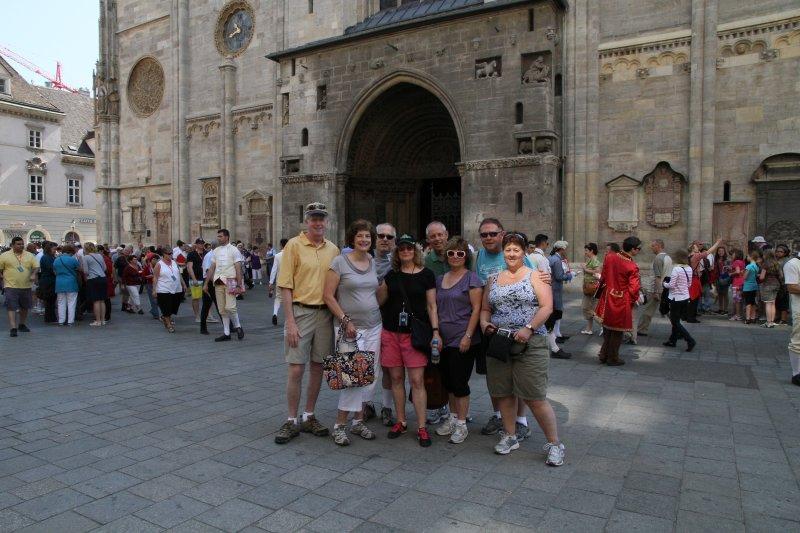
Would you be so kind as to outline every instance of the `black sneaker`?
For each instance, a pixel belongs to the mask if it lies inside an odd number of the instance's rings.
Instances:
[[[18,329],[21,332],[30,332],[30,329],[24,324],[19,324]]]
[[[688,341],[687,345],[686,352],[691,352],[694,348],[696,344],[696,341],[692,340],[693,341]]]
[[[551,358],[560,359],[570,359],[572,356],[572,354],[563,350],[559,350],[559,351],[550,353]]]
[[[648,335],[648,333],[642,333],[640,332],[636,334],[639,336],[647,337]]]
[[[209,335],[209,331],[207,329],[203,328],[201,328],[200,333],[204,335]]]
[[[237,327],[239,328],[236,328],[237,339],[241,341],[244,337],[244,332],[242,327]]]
[[[277,326],[278,322],[278,318],[277,315],[273,314],[272,319],[272,324],[275,326]]]
[[[18,336],[16,328],[11,328],[10,331],[10,337],[16,337]]]
[[[229,335],[224,335],[224,334],[214,339],[215,342],[220,342],[229,341],[231,340],[231,336]]]

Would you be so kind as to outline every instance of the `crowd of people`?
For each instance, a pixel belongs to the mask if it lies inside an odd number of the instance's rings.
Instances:
[[[606,246],[603,254],[596,243],[585,243],[583,264],[569,262],[569,243],[540,234],[531,239],[518,231],[506,231],[499,219],[486,217],[477,227],[481,245],[477,250],[436,220],[427,225],[424,239],[398,233],[392,224],[355,220],[348,228],[342,250],[326,238],[329,212],[323,203],[306,205],[303,230],[296,237],[281,240],[280,251],[231,242],[229,230],[219,229],[216,244],[197,238],[192,246],[178,240],[174,248],[43,243],[40,249],[15,236],[10,250],[0,254],[0,264],[11,337],[28,332],[28,311],[40,303],[45,322],[71,327],[84,315],[91,315],[90,327],[103,327],[111,318],[111,300],[119,290],[122,312],[144,315],[145,310],[173,334],[180,304],[188,298],[201,334],[209,334],[208,323],[222,323],[217,343],[245,337],[237,306],[249,287],[267,282],[274,326],[283,305],[287,419],[275,433],[275,442],[284,445],[302,433],[331,438],[339,446],[349,446],[353,436],[372,441],[377,435],[367,422],[379,416],[390,440],[400,438],[409,431],[408,401],[414,406],[415,439],[424,448],[434,443],[428,428],[457,445],[469,437],[471,374],[485,375],[493,413],[480,430],[483,435],[499,435],[494,451],[505,456],[532,434],[526,414],[529,409],[545,436],[546,464],[560,467],[566,456],[554,411],[547,398],[549,361],[573,356],[562,347],[570,337],[561,333],[565,286],[581,275],[583,328],[579,334],[593,335],[598,324],[603,340],[597,360],[608,366],[622,366],[621,343],[637,344],[649,331],[656,312],[669,317],[672,332],[663,344],[674,348],[683,339],[689,352],[698,344],[685,324],[698,323],[703,315],[726,315],[737,321],[772,328],[794,322],[789,346],[793,383],[800,386],[800,260],[783,244],[772,247],[761,237],[754,238],[748,251],[727,250],[720,239],[709,247],[699,241],[667,253],[662,239],[651,240],[652,280],[644,285],[635,259],[644,245],[636,236]],[[370,354],[371,364],[357,368],[366,384],[338,387],[338,409],[332,431],[316,418],[315,409],[324,377],[330,380],[330,359],[341,353]],[[300,412],[303,376],[308,372],[304,405]]]

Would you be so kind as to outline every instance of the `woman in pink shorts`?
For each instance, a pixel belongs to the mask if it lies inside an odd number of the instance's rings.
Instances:
[[[378,290],[378,300],[381,305],[381,311],[383,328],[381,334],[381,365],[389,370],[395,407],[397,415],[397,422],[388,433],[388,438],[395,439],[407,431],[405,404],[405,370],[407,370],[413,393],[413,401],[418,423],[417,438],[421,447],[431,446],[431,440],[426,427],[426,393],[424,385],[424,370],[428,362],[428,355],[414,348],[411,343],[411,320],[418,320],[431,325],[433,329],[433,341],[441,347],[442,341],[439,335],[436,302],[436,284],[434,272],[423,266],[421,253],[412,236],[403,233],[397,241],[396,251],[392,258],[392,267]]]

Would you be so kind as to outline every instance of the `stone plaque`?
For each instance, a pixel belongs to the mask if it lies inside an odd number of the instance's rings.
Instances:
[[[160,106],[164,91],[164,73],[160,63],[153,57],[144,57],[136,63],[130,74],[127,87],[127,96],[130,107],[135,114],[144,117],[152,115]]]
[[[607,221],[610,228],[617,232],[629,232],[635,228],[638,224],[639,219],[638,212],[638,196],[639,182],[625,175],[621,175],[607,183],[608,193],[608,214]]]
[[[646,219],[649,224],[658,228],[667,228],[679,222],[681,217],[684,176],[674,171],[667,162],[659,162],[653,171],[645,176],[643,181],[646,201]]]

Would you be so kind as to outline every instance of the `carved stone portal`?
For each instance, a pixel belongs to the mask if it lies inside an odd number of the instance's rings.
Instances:
[[[668,163],[662,161],[657,164],[654,170],[645,176],[643,181],[646,200],[646,219],[649,225],[659,228],[668,228],[679,222],[681,218],[683,185],[685,180],[683,175],[674,171]]]
[[[153,57],[144,57],[136,63],[130,74],[127,87],[127,96],[129,105],[134,113],[140,116],[145,117],[152,115],[159,107],[162,101],[164,90],[164,73],[160,63]]]
[[[640,183],[634,179],[626,175],[622,175],[607,183],[608,193],[608,215],[607,219],[609,227],[618,232],[629,232],[638,226],[639,218],[638,203],[638,191]]]
[[[475,66],[475,79],[485,79],[499,77],[502,75],[502,58],[499,56],[495,57],[482,59],[477,60]]]

